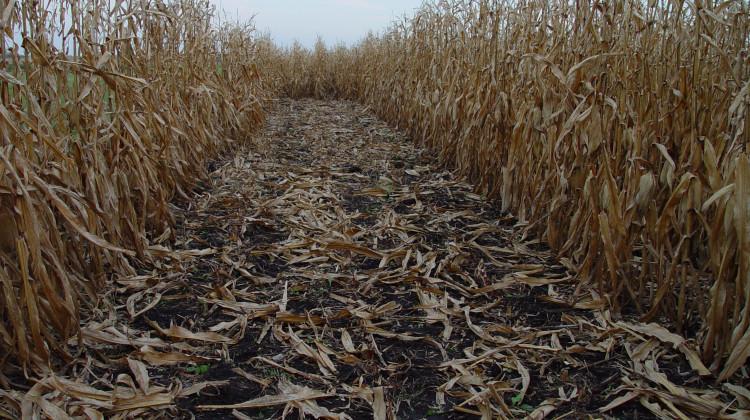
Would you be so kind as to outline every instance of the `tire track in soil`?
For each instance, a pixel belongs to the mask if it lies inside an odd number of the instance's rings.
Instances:
[[[544,244],[524,233],[525,225],[499,211],[451,173],[436,166],[433,155],[415,148],[410,141],[355,103],[284,99],[268,114],[263,135],[231,159],[213,164],[212,186],[177,213],[179,229],[174,253],[167,253],[162,272],[121,284],[129,293],[130,314],[122,310],[130,335],[169,337],[175,342],[167,350],[194,358],[192,362],[167,362],[141,348],[132,357],[151,362],[148,372],[154,382],[182,387],[173,416],[187,418],[273,418],[300,411],[311,418],[474,418],[479,415],[514,417],[593,413],[626,392],[620,389],[630,360],[621,343],[631,336],[616,327],[606,313],[595,312],[602,302],[593,294],[580,292],[577,308],[562,303],[573,302],[572,274],[555,260]],[[649,418],[652,414],[630,401],[610,412],[614,416]],[[210,332],[221,338],[184,337],[168,329],[172,324],[193,333]]]

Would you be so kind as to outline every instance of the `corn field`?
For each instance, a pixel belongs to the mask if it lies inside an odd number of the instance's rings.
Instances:
[[[135,274],[137,269],[147,266],[173,235],[174,223],[168,203],[174,197],[185,197],[204,175],[207,160],[247,141],[262,122],[262,100],[270,85],[261,78],[255,60],[271,43],[250,38],[253,28],[228,23],[216,30],[208,2],[188,0],[168,3],[147,1],[2,1],[2,28],[6,38],[2,48],[0,124],[0,281],[2,288],[0,335],[0,367],[12,361],[25,369],[48,372],[52,360],[70,361],[67,343],[78,331],[82,306],[94,310],[104,303],[98,294],[113,275]]]
[[[462,0],[426,2],[414,17],[396,22],[381,35],[369,35],[353,47],[327,48],[321,39],[311,52],[298,44],[282,50],[268,36],[256,37],[251,24],[218,23],[208,1],[42,1],[1,1],[0,24],[5,35],[0,72],[0,281],[2,288],[0,335],[0,370],[11,365],[32,372],[50,372],[56,363],[74,360],[68,344],[79,337],[82,308],[93,314],[110,304],[100,294],[113,277],[152,269],[166,253],[176,228],[169,201],[188,197],[205,175],[205,163],[249,141],[263,123],[264,106],[279,96],[358,99],[391,123],[407,131],[416,142],[439,153],[440,159],[526,225],[526,232],[543,236],[564,266],[577,272],[578,290],[596,290],[601,308],[673,326],[674,332],[698,341],[702,358],[721,382],[743,366],[750,354],[750,163],[748,148],[750,129],[750,13],[747,1],[538,1]]]
[[[328,94],[361,99],[383,118],[408,131],[417,142],[439,151],[441,160],[475,183],[476,188],[528,223],[528,229],[543,236],[565,265],[577,270],[580,288],[596,288],[608,308],[638,314],[644,322],[666,320],[674,324],[678,333],[698,338],[710,367],[723,380],[740,368],[750,353],[750,224],[750,170],[747,147],[750,130],[750,22],[747,2],[681,1],[477,1],[428,1],[414,17],[395,24],[382,35],[365,37],[355,48],[307,52],[307,71],[314,76],[305,86],[297,78],[288,93],[322,96],[320,86],[329,88]],[[300,61],[300,53],[294,50],[284,59]]]

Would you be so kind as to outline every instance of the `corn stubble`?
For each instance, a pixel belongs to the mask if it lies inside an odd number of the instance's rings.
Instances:
[[[418,142],[440,151],[441,160],[475,182],[479,191],[500,199],[500,204],[545,237],[562,262],[578,270],[581,287],[593,287],[606,297],[612,310],[637,312],[645,322],[667,318],[679,333],[700,339],[703,358],[722,381],[740,368],[750,353],[750,169],[747,146],[750,129],[750,54],[750,20],[746,1],[679,1],[476,1],[427,2],[413,18],[396,23],[381,36],[368,36],[355,47],[326,50],[318,47],[312,52],[288,51],[280,58],[311,75],[307,80],[296,70],[280,84],[287,94],[318,96],[332,95],[361,99],[385,119],[407,130]]]
[[[2,1],[0,20],[6,40],[0,46],[3,64],[0,70],[0,202],[0,317],[0,368],[14,365],[39,372],[47,371],[52,360],[72,360],[67,341],[79,331],[80,306],[94,309],[103,303],[98,295],[110,274],[135,274],[135,265],[153,261],[154,245],[170,238],[175,224],[167,202],[177,195],[184,196],[203,177],[206,160],[249,140],[249,135],[262,124],[262,103],[272,84],[260,77],[256,63],[259,55],[270,56],[270,39],[251,39],[252,27],[229,23],[215,29],[212,9],[206,1],[184,0],[169,3],[146,1]],[[10,40],[22,40],[23,49]]]

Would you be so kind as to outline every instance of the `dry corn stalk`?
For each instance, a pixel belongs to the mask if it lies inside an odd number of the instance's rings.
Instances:
[[[176,195],[184,195],[204,174],[203,163],[228,148],[243,142],[262,122],[261,102],[274,82],[261,78],[255,61],[272,50],[269,39],[253,40],[252,27],[233,24],[214,30],[213,9],[206,1],[186,0],[167,2],[39,1],[0,1],[0,26],[5,34],[0,56],[0,204],[0,355],[0,368],[12,365],[44,371],[58,357],[69,359],[67,340],[78,332],[80,305],[97,306],[97,295],[111,273],[134,273],[133,265],[149,262],[149,241],[169,232],[174,222],[166,202]]]
[[[440,150],[441,159],[475,182],[478,190],[492,196],[545,237],[551,246],[578,267],[580,281],[607,294],[614,309],[633,308],[647,321],[667,317],[681,334],[697,335],[703,341],[703,357],[722,380],[732,374],[750,355],[750,242],[747,144],[750,133],[750,59],[747,54],[750,26],[747,2],[555,1],[452,0],[426,3],[414,18],[397,22],[381,36],[368,36],[355,47],[309,52],[297,47],[278,56],[290,71],[278,73],[281,91],[292,96],[330,94],[361,99],[389,121],[409,131],[418,143]]]

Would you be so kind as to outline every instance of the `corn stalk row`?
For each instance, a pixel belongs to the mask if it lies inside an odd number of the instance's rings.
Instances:
[[[644,321],[667,321],[676,332],[700,340],[703,357],[722,381],[743,365],[750,351],[750,167],[747,147],[750,134],[750,20],[746,1],[568,1],[453,0],[426,3],[413,18],[398,22],[380,36],[369,36],[352,48],[285,51],[281,58],[288,68],[305,69],[309,77],[283,78],[282,91],[295,95],[351,97],[364,101],[383,118],[408,131],[417,142],[439,151],[442,160],[476,183],[478,191],[499,199],[501,206],[529,224],[529,229],[544,236],[564,264],[577,270],[581,288],[596,288],[612,310],[637,313]]]
[[[252,39],[253,27],[236,23],[219,24],[208,1],[186,0],[170,2],[138,0],[128,1],[20,1],[0,1],[0,29],[4,32],[0,60],[0,284],[0,369],[20,368],[46,372],[55,361],[70,361],[69,341],[78,338],[81,307],[94,310],[105,305],[99,294],[111,275],[133,275],[139,267],[147,267],[163,249],[158,244],[173,237],[175,222],[167,202],[175,196],[186,196],[205,174],[204,164],[211,158],[246,141],[262,122],[262,101],[271,84],[260,76],[256,62],[272,48],[269,39]]]

